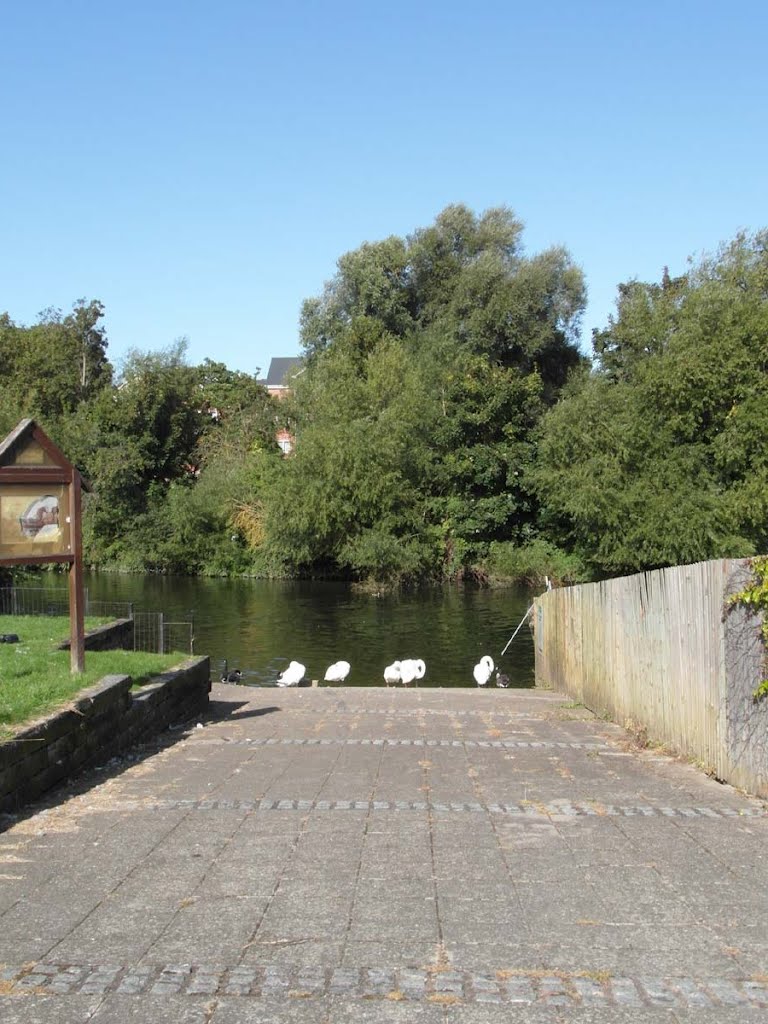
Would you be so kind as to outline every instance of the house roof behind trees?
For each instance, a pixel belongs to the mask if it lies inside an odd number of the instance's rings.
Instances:
[[[292,380],[300,371],[302,360],[298,357],[273,357],[271,360],[267,377],[265,383],[268,388],[291,387]]]

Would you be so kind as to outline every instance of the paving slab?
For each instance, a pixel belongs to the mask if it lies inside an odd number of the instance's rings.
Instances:
[[[768,866],[767,806],[658,751],[636,749],[626,733],[551,691],[400,690],[349,688],[274,690],[214,685],[211,713],[196,727],[170,734],[133,756],[82,777],[19,817],[0,820],[0,1020],[6,1023],[148,1020],[209,1024],[267,1021],[494,1024],[498,1021],[752,1021],[768,1015],[768,892],[761,883]]]
[[[84,1024],[91,1021],[101,1002],[100,998],[89,996],[43,996],[27,994],[28,995],[0,996],[0,1019],[3,1024]]]

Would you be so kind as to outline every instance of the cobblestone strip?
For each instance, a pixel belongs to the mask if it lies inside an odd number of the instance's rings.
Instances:
[[[511,1006],[544,1006],[562,1010],[583,1007],[628,1008],[709,1009],[736,1007],[768,1009],[768,980],[674,977],[605,977],[584,972],[499,971],[480,973],[451,968],[420,968],[288,966],[247,966],[215,967],[207,965],[173,964],[160,966],[110,965],[63,965],[43,963],[19,966],[0,965],[0,979],[3,994],[77,994],[172,995],[201,996],[224,995],[275,1000],[323,998],[337,996],[369,1001],[379,999],[450,1004],[488,1003]]]
[[[155,973],[153,968],[149,966],[135,966],[127,968],[115,989],[118,994],[137,995],[144,993],[153,979]]]
[[[80,994],[95,995],[101,995],[112,989],[122,969],[120,967],[103,965],[93,968],[80,986],[78,990]]]
[[[194,995],[213,995],[218,992],[225,972],[221,969],[204,965],[198,965],[192,967],[186,990],[187,994]]]
[[[217,746],[239,746],[253,748],[268,746],[369,746],[379,747],[452,748],[481,749],[486,748],[509,749],[539,749],[608,750],[614,749],[608,744],[595,742],[540,741],[516,740],[444,740],[379,738],[354,739],[285,738],[241,739],[219,739],[206,737],[199,740],[198,744]]]
[[[507,719],[534,721],[552,718],[552,710],[530,711],[511,711],[501,706],[491,706],[478,710],[448,710],[437,708],[432,709],[417,706],[412,708],[377,708],[361,707],[356,709],[327,707],[322,708],[323,715],[333,714],[354,715],[382,715],[395,718],[405,718],[412,721],[422,715],[455,718],[478,717],[486,719],[490,716],[502,716]],[[282,709],[287,712],[306,713],[308,709],[295,707]],[[551,704],[555,707],[554,702],[543,702],[547,704]]]
[[[448,802],[360,800],[216,799],[209,798],[200,801],[184,800],[162,800],[142,805],[141,810],[161,810],[184,809],[200,811],[219,810],[250,811],[407,811],[411,810],[422,811],[468,813],[491,813],[532,820],[545,821],[567,818],[624,817],[641,817],[718,820],[743,817],[748,818],[768,817],[768,809],[762,807],[728,808],[651,806],[646,804],[618,806],[591,802],[552,801],[548,803],[521,802],[516,804],[494,803],[486,804],[474,801]],[[127,810],[132,809],[128,804],[120,809]]]

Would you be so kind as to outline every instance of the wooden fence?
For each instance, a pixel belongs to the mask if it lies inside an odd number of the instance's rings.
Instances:
[[[675,567],[596,583],[549,591],[536,599],[534,621],[537,682],[567,693],[598,714],[647,732],[648,738],[696,760],[721,779],[760,795],[768,795],[768,699],[756,704],[752,696],[762,677],[764,651],[760,634],[761,618],[726,600],[750,579],[747,560],[720,560]]]

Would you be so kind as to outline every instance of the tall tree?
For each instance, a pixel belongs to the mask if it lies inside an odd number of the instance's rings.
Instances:
[[[600,368],[551,411],[545,419],[535,477],[550,535],[587,559],[597,573],[615,573],[715,557],[745,555],[768,548],[768,262],[768,231],[740,235],[713,255],[693,264],[683,280],[655,285],[632,284],[620,290],[618,315],[601,335]]]
[[[299,380],[292,409],[299,437],[296,454],[271,480],[266,493],[266,543],[292,566],[309,571],[321,568],[363,575],[399,576],[460,573],[481,557],[492,540],[518,538],[533,518],[532,496],[523,489],[521,468],[532,457],[531,428],[559,392],[570,370],[582,360],[575,342],[585,293],[581,273],[564,250],[556,248],[529,258],[522,251],[520,223],[504,208],[477,215],[463,206],[451,206],[433,224],[404,239],[393,237],[365,245],[339,259],[338,273],[319,296],[304,303],[301,321],[307,371]]]
[[[82,402],[89,401],[111,382],[112,369],[106,355],[107,345],[106,333],[101,322],[105,310],[100,302],[80,299],[67,316],[55,308],[42,312],[37,323],[29,327],[14,324],[6,313],[0,320],[0,370],[3,374],[5,395],[25,415],[37,417],[49,424],[71,414]]]
[[[100,559],[120,551],[126,545],[136,545],[137,537],[131,535],[140,525],[140,517],[153,506],[161,503],[171,483],[189,476],[197,442],[204,425],[204,413],[200,410],[193,372],[184,360],[185,344],[182,340],[164,352],[151,353],[131,352],[126,359],[117,387],[101,393],[83,425],[80,444],[80,461],[96,483],[95,492],[88,503],[87,538],[92,554]]]
[[[593,347],[598,365],[604,374],[613,380],[628,380],[637,364],[649,356],[663,354],[676,328],[689,287],[688,275],[672,278],[665,266],[660,283],[645,283],[634,280],[618,285],[617,316],[610,316],[607,328],[593,330]]]

